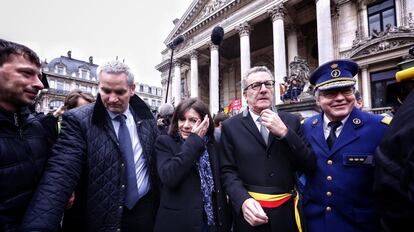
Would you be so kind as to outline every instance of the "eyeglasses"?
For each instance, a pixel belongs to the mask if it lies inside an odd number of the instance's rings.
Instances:
[[[355,93],[355,89],[353,88],[346,88],[344,89],[335,89],[323,91],[320,91],[320,94],[327,98],[331,99],[335,98],[340,92],[343,96],[350,96],[354,94]]]
[[[260,82],[256,82],[252,83],[245,88],[246,91],[249,87],[250,88],[256,91],[261,89],[262,85],[265,85],[265,88],[270,89],[272,89],[274,87],[275,83],[275,81],[271,80],[267,80],[269,81]]]

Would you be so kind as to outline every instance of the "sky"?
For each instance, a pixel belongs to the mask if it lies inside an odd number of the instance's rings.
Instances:
[[[0,13],[0,38],[24,44],[34,50],[42,60],[50,61],[63,55],[67,57],[67,51],[71,50],[73,59],[88,61],[89,56],[93,56],[96,64],[115,59],[116,56],[130,66],[135,76],[135,81],[148,84],[152,86],[161,86],[161,73],[153,67],[161,62],[161,52],[165,47],[164,41],[175,26],[172,21],[176,18],[181,18],[193,0],[99,0],[15,0],[11,1],[1,0]]]

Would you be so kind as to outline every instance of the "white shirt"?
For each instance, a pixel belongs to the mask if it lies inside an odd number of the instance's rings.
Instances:
[[[139,195],[141,197],[147,193],[149,189],[149,178],[148,169],[146,165],[145,159],[140,159],[142,155],[143,149],[140,142],[135,121],[131,112],[128,104],[127,110],[123,113],[126,117],[125,121],[129,132],[133,149],[134,157],[135,170]],[[119,120],[114,119],[119,115],[107,110],[112,122],[115,132],[118,138],[118,133],[120,124]]]
[[[261,126],[261,122],[258,121],[258,120],[260,117],[260,115],[258,115],[251,110],[249,108],[249,112],[253,120],[259,131],[260,133]],[[265,126],[265,129],[269,132],[267,128]]]
[[[328,126],[328,124],[330,121],[326,115],[327,114],[324,114],[323,121],[323,127],[324,135],[325,139],[327,139],[329,135],[331,129],[332,128]],[[337,138],[338,138],[346,122],[350,115],[349,115],[342,120],[341,119],[342,125],[337,128],[336,130],[336,134]]]

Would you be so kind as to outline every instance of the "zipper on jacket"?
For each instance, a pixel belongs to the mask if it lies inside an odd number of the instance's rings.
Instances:
[[[14,113],[14,123],[18,130],[19,136],[19,138],[22,138],[22,131],[19,121],[19,115],[16,113]]]

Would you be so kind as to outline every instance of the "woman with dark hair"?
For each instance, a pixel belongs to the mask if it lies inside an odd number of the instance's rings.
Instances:
[[[214,125],[207,106],[201,101],[195,98],[191,98],[182,101],[174,111],[168,135],[161,135],[157,140],[155,146],[156,164],[160,179],[162,183],[160,205],[157,216],[154,231],[158,232],[169,231],[204,232],[229,231],[229,213],[226,198],[220,183],[218,154],[214,139]]]

